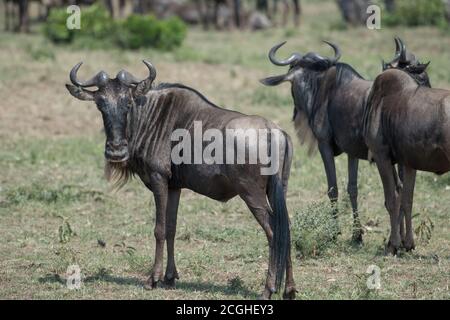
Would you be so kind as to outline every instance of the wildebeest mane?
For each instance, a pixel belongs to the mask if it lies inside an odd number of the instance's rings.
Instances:
[[[403,72],[409,75],[419,86],[423,86],[431,88],[431,85],[430,80],[427,73],[425,72],[418,72],[412,68],[400,69],[402,68],[395,68],[395,69]]]
[[[364,80],[364,78],[351,66],[345,63],[340,63],[336,64],[336,82],[337,86],[347,83],[355,78],[360,78],[358,79]]]
[[[223,109],[212,102],[201,93],[195,89],[179,83],[160,83],[152,90],[161,90],[170,88],[174,88],[185,89],[190,91],[194,93],[198,96],[204,101],[211,106],[216,108]]]

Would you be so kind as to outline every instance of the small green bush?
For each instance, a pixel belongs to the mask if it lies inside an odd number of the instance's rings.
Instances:
[[[160,22],[160,32],[161,32],[158,45],[156,47],[166,50],[170,50],[175,48],[181,46],[182,43],[187,33],[187,29],[185,23],[177,17],[174,17],[167,19]]]
[[[113,46],[117,46],[127,49],[135,49],[151,47],[166,50],[171,50],[181,45],[186,35],[187,29],[185,23],[178,18],[174,17],[164,20],[159,20],[155,17],[151,15],[131,15],[126,19],[122,21],[114,21],[105,6],[95,4],[82,9],[81,14],[81,29],[77,30],[68,30],[66,26],[66,20],[69,16],[64,9],[52,9],[48,19],[44,27],[44,34],[52,41],[56,43],[75,43],[75,46],[89,48],[103,48]]]
[[[72,41],[74,34],[73,30],[67,29],[66,24],[66,20],[68,16],[64,9],[52,9],[49,14],[43,30],[46,37],[52,41],[56,43],[67,43]]]
[[[117,33],[118,41],[119,45],[125,48],[134,49],[151,46],[158,42],[160,34],[160,26],[157,19],[151,15],[144,16],[132,15],[125,20],[121,23]]]
[[[407,26],[419,26],[426,25],[441,26],[447,24],[445,17],[445,8],[442,0],[397,0],[395,10],[393,13],[385,15],[384,22],[385,23],[390,26],[402,25]]]
[[[175,17],[165,20],[159,20],[151,15],[142,16],[136,15],[132,15],[122,22],[118,28],[117,36],[119,45],[124,48],[135,49],[149,47],[153,47],[166,50],[170,50],[181,45],[186,35],[186,26],[180,19]]]
[[[96,39],[103,39],[111,36],[111,34],[114,30],[115,26],[115,22],[110,15],[109,11],[103,6],[98,4],[95,4],[88,7],[82,9],[81,14],[81,30],[75,30],[76,37],[88,37]]]
[[[98,47],[106,41],[111,41],[111,36],[114,35],[115,23],[114,21],[105,7],[101,5],[94,4],[94,5],[81,9],[81,29],[67,30],[66,21],[69,16],[65,8],[55,8],[51,10],[46,23],[44,26],[44,34],[52,41],[56,43],[71,43],[75,41],[81,45],[85,42],[91,47],[95,46],[96,43]]]
[[[329,202],[314,203],[306,208],[305,210],[297,212],[294,217],[291,229],[293,241],[298,254],[303,257],[316,257],[320,255],[333,244],[335,244],[339,232],[339,228],[337,220],[333,215],[333,208]]]

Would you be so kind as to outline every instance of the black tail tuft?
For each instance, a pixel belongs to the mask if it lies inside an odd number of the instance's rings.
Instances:
[[[272,213],[270,221],[273,234],[273,244],[272,244],[274,252],[272,258],[276,261],[270,261],[276,265],[276,272],[275,279],[276,289],[279,293],[282,284],[286,267],[287,259],[290,248],[290,239],[289,220],[283,187],[280,179],[276,174],[270,177],[267,191],[268,199],[272,209]]]

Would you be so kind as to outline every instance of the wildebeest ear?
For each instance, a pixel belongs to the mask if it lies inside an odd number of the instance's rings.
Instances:
[[[144,95],[152,88],[152,84],[153,80],[150,79],[146,79],[146,80],[141,81],[135,88],[133,93],[135,97],[142,96],[140,95]]]
[[[419,64],[415,66],[410,66],[411,72],[419,74],[425,72],[430,63],[429,61],[428,63],[424,64]]]
[[[84,101],[93,101],[94,99],[94,93],[90,91],[74,85],[68,84],[66,84],[66,87],[72,96],[74,96],[74,97]]]
[[[263,79],[260,80],[261,83],[267,86],[275,86],[285,81],[287,81],[287,79],[286,75],[280,75],[278,76],[274,76]]]

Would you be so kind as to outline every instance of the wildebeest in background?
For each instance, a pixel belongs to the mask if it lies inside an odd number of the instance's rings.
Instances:
[[[3,0],[4,4],[5,22],[5,31],[30,32],[30,17],[29,10],[31,3],[37,3],[39,6],[39,13],[38,20],[45,20],[48,16],[51,9],[53,8],[72,5],[92,5],[96,0]]]
[[[294,113],[294,123],[301,141],[310,143],[310,152],[317,142],[324,165],[328,184],[328,196],[333,204],[337,202],[338,196],[338,190],[334,158],[342,153],[347,153],[348,159],[348,181],[347,190],[351,203],[354,221],[352,239],[356,242],[362,242],[362,236],[363,232],[359,218],[357,196],[358,198],[358,189],[357,184],[359,159],[367,160],[368,151],[362,132],[364,110],[368,95],[373,82],[363,79],[350,65],[337,62],[341,55],[339,49],[335,44],[327,43],[335,49],[335,58],[325,58],[315,53],[309,53],[303,56],[295,52],[288,60],[280,61],[275,58],[275,53],[284,43],[274,46],[270,51],[269,58],[273,64],[280,66],[290,66],[287,74],[262,80],[263,84],[271,86],[287,81],[292,83],[292,94],[295,106]],[[396,58],[387,65],[412,71],[417,60],[404,61],[401,63],[397,63],[402,54],[400,50],[400,40],[396,38]],[[420,76],[424,77],[422,72]]]
[[[300,22],[301,8],[301,4],[300,0],[271,0],[273,1],[265,0],[256,0],[256,8],[261,11],[267,14],[268,17],[272,20],[274,20],[278,13],[280,1],[282,5],[282,25],[286,25],[288,18],[290,12],[292,12],[293,20],[295,25],[298,26]]]
[[[29,32],[29,18],[28,14],[29,0],[4,0],[5,28],[6,31],[10,31]]]
[[[220,108],[209,101],[194,89],[178,84],[161,84],[154,87],[153,82],[156,76],[156,70],[149,62],[144,61],[150,71],[149,77],[142,82],[126,71],[120,71],[114,79],[110,79],[103,70],[90,80],[82,82],[77,79],[77,72],[82,63],[77,64],[70,73],[71,84],[65,85],[70,93],[78,99],[94,101],[102,114],[106,136],[105,154],[107,176],[116,177],[123,183],[133,175],[138,175],[145,185],[154,194],[156,207],[156,221],[155,228],[156,248],[154,266],[146,287],[155,288],[161,280],[168,286],[173,287],[178,274],[175,266],[174,249],[178,205],[181,189],[186,188],[220,201],[226,201],[238,195],[242,198],[265,232],[269,243],[269,267],[263,297],[268,298],[280,288],[285,271],[286,273],[285,298],[294,298],[296,290],[293,277],[290,250],[290,240],[289,219],[285,200],[292,156],[292,146],[289,136],[283,132],[280,137],[279,150],[277,159],[281,167],[277,174],[269,176],[261,175],[262,162],[259,154],[257,164],[189,164],[183,163],[178,165],[171,161],[171,150],[178,143],[171,141],[171,134],[177,129],[187,129],[194,136],[195,121],[202,121],[204,131],[211,129],[219,130],[224,137],[227,129],[252,129],[281,130],[278,126],[267,120],[257,116],[250,116]],[[163,253],[165,240],[167,243],[168,263],[163,281]],[[246,154],[254,147],[255,141],[250,139],[245,144]],[[264,139],[269,146],[276,141],[269,136]],[[91,91],[84,88],[98,86],[98,91]],[[235,155],[237,139],[231,148]],[[229,151],[224,143],[225,153]],[[193,153],[195,146],[191,147]]]
[[[403,205],[406,218],[406,237],[404,245],[408,250],[414,248],[413,232],[411,222],[411,216],[416,170],[432,172],[440,175],[450,171],[450,91],[430,88],[422,84],[423,77],[415,77],[411,74],[397,69],[388,69],[378,76],[375,80],[365,109],[363,132],[367,146],[370,150],[370,157],[376,162],[383,184],[386,208],[390,215],[391,231],[387,250],[395,255],[401,244],[399,205]],[[403,187],[394,166],[395,162],[403,169]],[[428,64],[417,65],[417,71],[425,70]]]
[[[367,159],[368,151],[361,133],[361,128],[364,107],[372,82],[363,79],[350,65],[343,63],[338,63],[341,53],[338,47],[334,44],[327,42],[335,51],[335,58],[327,58],[311,52],[304,55],[295,53],[285,60],[278,60],[274,57],[276,52],[285,42],[270,49],[269,58],[272,63],[279,66],[290,66],[287,74],[267,78],[260,81],[264,84],[270,86],[274,86],[286,81],[291,82],[292,88],[291,90],[295,106],[293,119],[300,141],[309,143],[310,151],[314,149],[317,143],[324,165],[328,183],[328,196],[335,206],[338,198],[338,191],[334,158],[344,152],[348,154],[348,185],[347,189],[351,202],[353,213],[354,222],[352,239],[357,242],[362,242],[363,231],[359,220],[357,198],[358,159]]]

